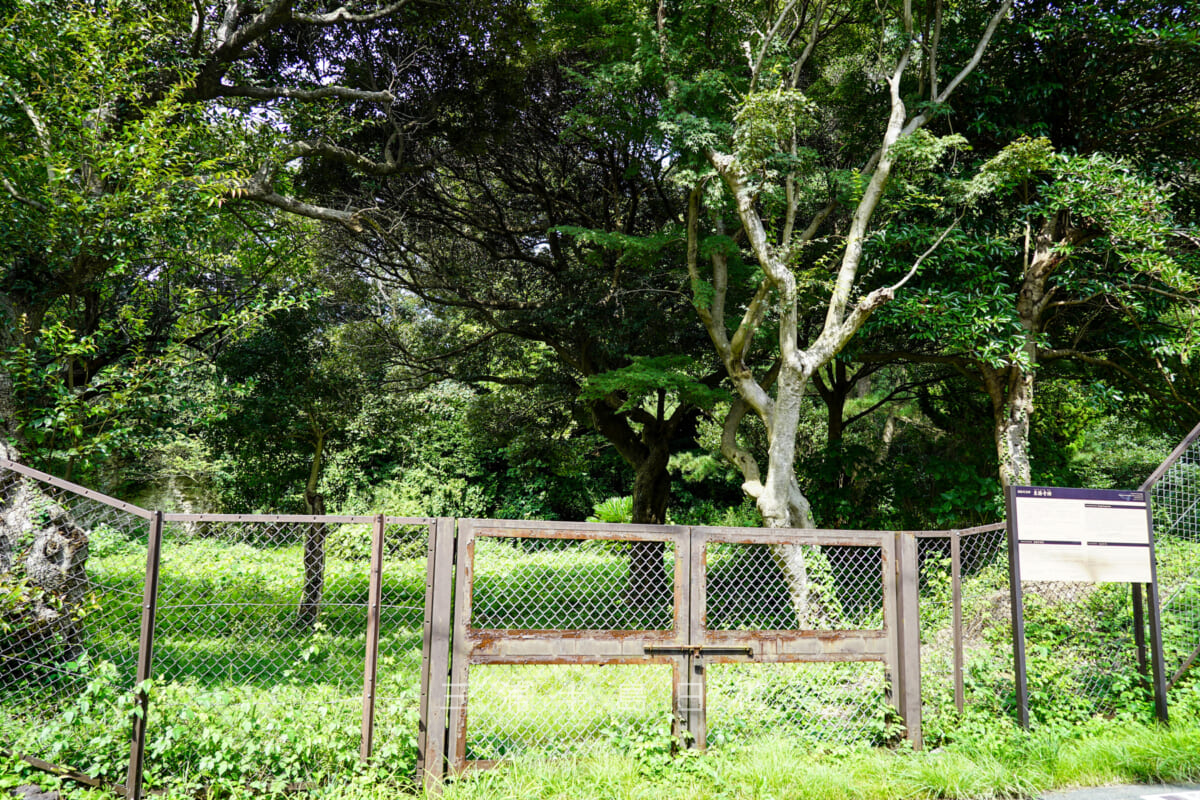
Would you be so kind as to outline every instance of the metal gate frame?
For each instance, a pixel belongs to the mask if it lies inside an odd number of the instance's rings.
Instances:
[[[446,751],[449,774],[493,766],[494,762],[466,759],[470,667],[474,665],[567,664],[668,664],[672,666],[672,713],[679,729],[687,731],[690,746],[704,748],[707,736],[705,663],[747,663],[880,662],[885,666],[893,706],[904,720],[905,731],[914,748],[922,747],[921,722],[917,547],[914,532],[847,531],[658,526],[464,519],[458,521],[453,641]],[[471,622],[475,572],[475,544],[482,537],[659,542],[675,544],[673,616],[671,630],[518,630],[473,628]],[[708,543],[863,546],[880,548],[882,569],[883,628],[875,630],[722,631],[706,629],[706,553]],[[427,786],[434,781],[435,760],[424,760]],[[446,596],[437,607],[445,609]]]

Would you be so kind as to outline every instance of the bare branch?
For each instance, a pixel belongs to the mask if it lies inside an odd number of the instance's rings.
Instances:
[[[217,48],[219,49],[223,47],[229,39],[233,32],[238,17],[241,15],[243,7],[241,0],[226,0],[226,5],[221,25],[218,28],[215,35]]]
[[[702,185],[693,188],[689,195],[687,214],[687,249],[686,260],[689,277],[693,286],[693,305],[722,359],[727,359],[729,352],[729,344],[724,325],[723,311],[727,280],[721,264],[714,260],[713,265],[713,295],[711,307],[699,301],[695,296],[696,290],[705,282],[699,273],[699,214]]]
[[[292,14],[292,21],[303,24],[320,25],[328,25],[342,23],[352,23],[369,22],[377,20],[392,14],[409,4],[410,0],[400,0],[375,11],[362,14],[355,14],[348,10],[346,6],[342,6],[331,12],[320,14]]]
[[[190,55],[194,58],[199,56],[203,44],[204,22],[206,11],[202,0],[193,0],[194,11],[191,22],[191,36]]]
[[[793,66],[791,77],[790,87],[794,89],[798,84],[801,71],[821,37],[819,24],[825,9],[825,0],[820,1],[814,14],[812,27],[809,40]]]
[[[890,288],[893,293],[901,288],[914,276],[925,259],[935,251],[949,234],[953,230],[957,227],[961,219],[961,215],[956,217],[953,223],[945,229],[934,243],[920,255],[911,268],[900,281],[895,284]]]
[[[226,14],[222,29],[229,27],[224,37],[218,32],[219,45],[213,55],[213,61],[217,63],[229,63],[236,60],[246,49],[263,36],[274,26],[290,19],[290,7],[293,0],[275,0],[241,27],[234,29],[232,27],[244,9],[241,0],[229,0]]]
[[[763,492],[760,469],[752,453],[738,443],[736,434],[742,420],[750,409],[749,405],[743,398],[737,398],[732,402],[724,423],[721,440],[721,451],[725,458],[739,469],[743,477],[743,490],[750,496],[756,498]]]
[[[1004,0],[1000,8],[990,19],[983,34],[978,42],[971,58],[958,74],[950,81],[942,92],[934,97],[934,102],[939,104],[945,102],[954,91],[975,69],[981,61],[985,51],[999,24],[1008,13],[1012,6],[1014,0]]]
[[[731,350],[734,357],[739,360],[744,359],[748,347],[760,325],[767,309],[767,302],[770,296],[771,286],[770,282],[765,278],[760,283],[754,296],[748,305],[738,328],[735,332],[731,344]]]
[[[237,97],[264,100],[294,99],[306,102],[329,98],[335,98],[343,100],[362,101],[390,104],[396,99],[390,91],[374,91],[360,90],[338,85],[323,86],[313,89],[299,89],[288,87],[267,87],[220,84],[213,96],[228,98]]]
[[[352,150],[324,142],[295,142],[284,150],[286,160],[303,157],[314,156],[341,162],[353,167],[366,174],[377,176],[385,176],[397,173],[401,170],[402,164],[391,159],[381,162],[367,158]]]
[[[0,85],[3,85],[5,91],[22,110],[30,121],[45,160],[45,167],[48,181],[54,182],[52,151],[47,127],[33,106],[16,90],[6,76],[0,75]]]
[[[753,65],[750,83],[747,91],[752,94],[755,90],[764,58],[770,45],[784,23],[787,16],[795,6],[798,0],[791,0],[781,12],[769,32],[764,37],[757,57]]]
[[[21,195],[6,177],[0,176],[0,182],[3,186],[15,200],[43,213],[47,212],[49,209],[44,203]]]
[[[1200,247],[1200,237],[1189,231],[1182,229],[1177,229],[1172,231],[1173,234],[1189,242],[1196,247]]]
[[[268,188],[247,188],[237,192],[234,196],[240,199],[252,199],[294,214],[312,219],[342,224],[358,234],[363,230],[360,211],[351,212],[319,206],[281,195]]]
[[[934,27],[929,52],[930,97],[935,98],[938,94],[937,61],[938,48],[940,43],[941,29],[943,13],[943,0],[937,0],[935,14]]]
[[[943,381],[950,373],[946,373],[922,380],[903,383],[895,388],[883,398],[866,409],[845,419],[842,424],[844,429],[855,422],[866,417],[884,405],[896,399],[913,399],[913,394],[904,394],[920,387]]]

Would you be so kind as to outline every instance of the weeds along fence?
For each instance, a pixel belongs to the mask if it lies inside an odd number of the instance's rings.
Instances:
[[[1006,524],[1002,523],[967,529],[918,533],[920,545],[922,690],[927,736],[937,739],[951,736],[964,717],[1011,717],[1014,707],[1013,641]],[[1035,723],[1052,720],[1075,721],[1146,703],[1150,686],[1146,675],[1144,643],[1136,638],[1130,585],[1027,581],[1023,583],[1026,650],[1031,714]]]
[[[234,784],[272,791],[369,766],[434,787],[447,775],[517,755],[657,747],[674,739],[700,747],[788,735],[826,746],[942,740],[966,717],[993,719],[1011,713],[1011,635],[1005,525],[933,532],[791,531],[385,517],[176,515],[147,511],[5,461],[0,470],[0,738],[17,752],[77,768],[137,798],[143,786],[188,790]],[[1025,584],[1031,709],[1035,719],[1108,712],[1143,692],[1131,595],[1124,585]],[[1198,658],[1200,591],[1188,581],[1200,563],[1195,514],[1199,489],[1194,436],[1154,478],[1168,653],[1177,670]]]

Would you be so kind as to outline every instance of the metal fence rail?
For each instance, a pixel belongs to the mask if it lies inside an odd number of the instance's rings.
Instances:
[[[372,756],[419,771],[430,755],[441,773],[442,737],[420,735],[417,748],[411,745],[419,720],[445,706],[424,691],[430,669],[446,670],[448,655],[433,652],[433,555],[440,552],[447,576],[454,525],[447,519],[372,516],[196,515],[150,512],[10,462],[0,463],[1,586],[8,601],[0,615],[0,738],[33,756],[54,752],[58,760],[81,765],[133,799],[166,777],[164,768],[194,776],[197,785],[234,768],[245,782],[267,788],[299,773],[331,772]],[[230,753],[241,750],[244,763],[229,764]],[[143,682],[153,679],[152,706]],[[95,736],[97,726],[113,732],[108,738]]]
[[[392,761],[415,761],[416,752],[404,752],[418,715],[427,553],[435,520],[425,518],[166,515],[158,580],[153,677],[166,688],[155,700],[156,717],[176,721],[176,736],[193,740],[243,734],[253,740],[260,773],[251,777],[267,783],[289,751],[305,748],[313,770],[332,771],[369,756],[376,745]],[[155,758],[147,760],[147,777],[153,782],[159,774]],[[165,750],[160,756],[178,770],[180,759]],[[382,542],[381,553],[372,558],[375,540]],[[204,765],[196,764],[196,774],[205,775]]]

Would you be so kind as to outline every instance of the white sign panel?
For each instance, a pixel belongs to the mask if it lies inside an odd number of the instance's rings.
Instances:
[[[1147,583],[1152,582],[1152,554],[1148,499],[1145,492],[1039,487],[1014,487],[1012,530],[1016,540],[1021,580]]]

